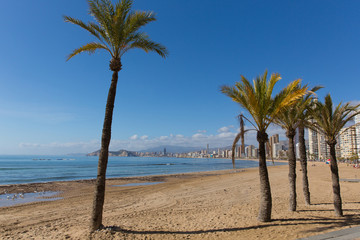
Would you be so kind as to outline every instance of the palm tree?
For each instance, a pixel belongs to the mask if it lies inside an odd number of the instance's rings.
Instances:
[[[272,95],[274,86],[281,78],[279,74],[272,74],[268,82],[267,77],[267,70],[262,76],[258,76],[253,82],[253,86],[244,76],[241,76],[241,81],[236,83],[235,86],[223,86],[220,90],[234,101],[240,104],[240,106],[247,110],[254,120],[255,124],[251,123],[257,132],[257,140],[259,143],[259,164],[260,186],[260,207],[258,217],[259,221],[266,222],[271,221],[271,216],[272,202],[270,185],[266,163],[265,143],[269,140],[266,131],[268,127],[274,120],[275,116],[279,113],[281,109],[293,103],[297,99],[303,96],[307,92],[307,88],[299,88],[300,79],[292,82],[274,97]]]
[[[122,68],[121,58],[128,50],[136,48],[144,50],[145,52],[154,51],[164,58],[168,55],[166,48],[160,44],[152,41],[147,34],[139,30],[142,27],[151,22],[156,20],[155,16],[153,12],[136,11],[131,11],[132,0],[122,0],[113,5],[110,0],[89,0],[89,13],[96,21],[87,23],[71,17],[65,16],[64,18],[65,22],[72,23],[79,26],[89,32],[97,41],[91,42],[76,49],[68,56],[67,60],[81,53],[86,52],[91,54],[100,49],[106,50],[111,56],[110,65],[110,69],[113,73],[106,106],[105,115],[102,133],[101,146],[98,165],[98,170],[93,205],[93,209],[90,230],[94,231],[102,227],[102,217],[104,200],[105,188],[106,171],[108,159],[108,152],[111,136],[111,129],[113,113],[118,77],[118,73]]]
[[[240,125],[240,131],[236,136],[233,142],[232,149],[232,160],[233,168],[235,168],[235,149],[238,141],[241,139],[240,155],[241,155],[242,157],[245,152],[245,148],[244,135],[249,129],[248,130],[244,130],[244,119],[246,119],[246,118],[243,114],[239,114],[238,117]]]
[[[332,99],[329,93],[325,98],[324,104],[319,101],[315,102],[315,108],[310,109],[310,113],[314,121],[312,127],[316,129],[320,133],[325,135],[326,142],[329,146],[330,150],[330,155],[331,165],[330,163],[332,181],[333,193],[334,208],[336,216],[343,216],[341,195],[340,190],[338,167],[337,163],[335,147],[337,143],[337,139],[341,133],[342,128],[355,116],[359,114],[358,109],[360,105],[352,106],[348,103],[342,105],[341,101],[334,109]]]
[[[296,211],[297,200],[296,191],[296,158],[295,149],[294,138],[296,134],[296,130],[298,123],[298,109],[294,105],[283,108],[275,118],[275,123],[282,127],[286,131],[286,135],[288,139],[289,148],[288,153],[289,176],[288,174],[290,190],[289,207],[290,211]],[[298,99],[298,103],[299,101],[302,99]],[[297,103],[294,104],[297,105]]]
[[[302,171],[303,192],[305,200],[306,205],[310,205],[311,204],[310,197],[309,184],[307,170],[307,156],[305,142],[305,128],[308,124],[309,123],[310,115],[308,109],[312,108],[313,104],[313,99],[314,99],[312,94],[308,94],[308,95],[304,97],[301,101],[301,103],[297,106],[298,110],[299,123],[298,124],[298,131],[299,135],[298,137],[299,143],[299,147],[300,163]],[[315,86],[310,92],[314,92],[322,88],[322,86]]]
[[[296,134],[296,130],[299,126],[303,124],[302,119],[306,108],[312,100],[312,96],[314,92],[322,87],[317,86],[312,89],[307,95],[299,99],[292,104],[282,109],[279,113],[275,118],[275,123],[282,127],[286,131],[286,135],[288,139],[289,147],[288,153],[289,171],[289,184],[290,188],[289,207],[290,211],[296,211],[297,200],[296,187],[296,156],[295,149],[294,138]],[[306,177],[307,181],[307,168],[305,166]],[[307,183],[307,190],[308,188],[308,181]]]

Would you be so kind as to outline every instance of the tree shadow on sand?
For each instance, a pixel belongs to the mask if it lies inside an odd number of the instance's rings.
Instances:
[[[235,228],[228,228],[212,229],[200,230],[178,231],[168,230],[170,231],[162,230],[138,230],[126,229],[119,226],[109,226],[104,228],[110,231],[117,232],[127,234],[150,234],[148,235],[157,234],[161,234],[165,235],[169,234],[192,235],[212,233],[223,232],[235,232],[240,231],[261,229],[270,227],[283,226],[290,226],[302,224],[318,224],[323,226],[317,228],[304,231],[306,233],[324,231],[335,228],[343,227],[351,225],[360,225],[360,215],[352,215],[346,215],[341,218],[332,218],[318,217],[310,219],[311,218],[296,218],[278,219],[274,219],[271,223],[251,226]]]

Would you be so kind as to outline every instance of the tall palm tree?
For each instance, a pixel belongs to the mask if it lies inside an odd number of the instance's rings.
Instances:
[[[259,164],[260,186],[260,207],[258,217],[259,221],[266,222],[271,221],[271,214],[272,204],[271,191],[266,161],[265,143],[269,140],[266,131],[268,127],[274,120],[275,116],[279,113],[281,109],[293,103],[297,99],[303,96],[307,92],[307,88],[299,88],[300,79],[292,82],[274,97],[272,96],[274,87],[275,85],[281,78],[279,74],[272,74],[269,80],[267,80],[267,71],[262,75],[253,80],[253,85],[243,76],[241,76],[241,81],[236,83],[235,86],[223,86],[220,90],[234,101],[240,104],[240,106],[247,110],[252,117],[255,123],[251,123],[257,131],[257,140],[259,143]]]
[[[289,148],[288,153],[289,173],[288,177],[289,177],[290,194],[289,201],[289,207],[290,211],[296,211],[297,204],[296,181],[296,158],[295,145],[294,138],[296,134],[296,129],[303,123],[301,120],[303,116],[305,110],[308,105],[311,101],[313,93],[322,87],[317,86],[312,89],[307,95],[297,100],[293,104],[283,108],[275,118],[275,123],[282,127],[286,131],[286,135],[288,139]]]
[[[296,130],[298,123],[298,111],[296,107],[297,103],[294,105],[283,108],[275,118],[275,123],[282,127],[286,131],[286,135],[288,139],[289,148],[288,152],[288,156],[289,174],[288,174],[290,190],[289,207],[290,211],[296,211],[297,200],[296,191],[296,158],[295,149],[294,138],[296,134]],[[301,99],[296,100],[299,102]]]
[[[93,17],[95,21],[86,23],[80,20],[67,16],[63,17],[65,21],[79,26],[89,32],[97,41],[91,42],[76,49],[68,56],[67,60],[81,53],[86,52],[91,54],[100,49],[107,51],[111,55],[110,65],[110,69],[113,73],[107,100],[102,134],[100,156],[99,154],[98,170],[94,198],[90,230],[94,231],[102,227],[102,218],[105,190],[106,171],[108,159],[108,152],[111,136],[111,129],[113,113],[118,77],[118,73],[122,68],[121,58],[123,54],[134,48],[142,49],[146,52],[153,51],[165,58],[168,54],[166,48],[160,44],[150,40],[148,35],[140,30],[140,28],[151,22],[156,20],[154,12],[136,11],[131,11],[132,4],[132,0],[122,0],[113,5],[110,0],[89,0],[89,14]]]
[[[339,136],[343,127],[355,116],[359,114],[358,109],[360,105],[352,106],[351,107],[350,103],[343,104],[340,102],[334,109],[332,99],[329,93],[325,98],[325,102],[323,103],[319,101],[315,102],[315,108],[309,110],[314,121],[312,125],[317,131],[325,136],[326,142],[329,146],[330,150],[330,158],[331,162],[330,164],[332,181],[334,208],[336,216],[343,216],[341,195],[340,190],[339,177],[337,161],[335,147],[337,143],[337,139]]]
[[[314,96],[313,94],[309,94],[302,98],[300,103],[297,107],[298,111],[298,115],[299,119],[298,128],[299,151],[300,159],[301,171],[302,169],[303,194],[305,199],[305,203],[306,205],[310,205],[311,204],[310,197],[309,184],[307,170],[307,157],[305,141],[305,128],[308,124],[309,123],[310,115],[308,109],[312,108],[313,106],[313,102]],[[322,88],[322,86],[315,86],[310,92],[314,92]]]

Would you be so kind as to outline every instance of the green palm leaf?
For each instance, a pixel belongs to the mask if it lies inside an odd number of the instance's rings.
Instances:
[[[74,56],[84,52],[89,52],[87,53],[92,54],[97,50],[102,49],[106,50],[111,54],[112,54],[111,50],[105,45],[100,43],[92,42],[93,43],[89,43],[79,48],[74,50],[67,58],[67,60],[68,60]]]
[[[100,42],[92,42],[74,50],[69,56],[67,60],[80,53],[85,52],[92,53],[98,49],[103,49],[109,52],[113,59],[119,59],[120,61],[122,55],[129,50],[134,48],[138,48],[148,52],[152,51],[158,53],[160,56],[165,58],[168,54],[167,49],[162,45],[151,40],[148,35],[140,31],[140,28],[151,22],[156,20],[155,14],[150,11],[140,11],[130,12],[133,2],[130,0],[123,0],[114,5],[112,4],[110,0],[89,0],[89,14],[94,17],[94,22],[85,23],[82,21],[68,16],[64,16],[65,21],[79,26],[87,31],[96,38]]]

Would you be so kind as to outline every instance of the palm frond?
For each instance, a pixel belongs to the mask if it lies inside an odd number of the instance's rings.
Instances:
[[[126,45],[122,43],[125,41],[124,40],[128,34],[124,33],[124,29],[126,28],[126,22],[133,3],[131,0],[123,0],[118,2],[115,6],[115,15],[113,18],[114,29],[115,31],[114,35],[116,43],[117,49],[116,48],[117,55],[119,55],[121,50],[122,45]]]
[[[272,122],[281,109],[294,103],[298,99],[299,99],[307,93],[307,87],[301,87],[299,84],[301,80],[295,80],[274,97],[272,97],[272,94],[275,84],[282,78],[278,73],[272,74],[269,81],[267,81],[267,71],[262,75],[254,79],[252,84],[243,76],[241,76],[241,81],[236,83],[234,87],[224,86],[220,90],[234,101],[238,103],[250,113],[255,122],[256,128],[258,130],[266,130],[267,128]]]
[[[102,38],[97,31],[91,24],[92,23],[87,24],[82,21],[68,16],[64,16],[64,21],[67,22],[77,25],[91,33],[94,36],[101,41],[102,41]]]
[[[113,5],[111,0],[88,0],[89,8],[89,14],[94,18],[95,22],[84,23],[83,21],[66,16],[65,15],[64,20],[77,25],[88,31],[100,41],[99,45],[96,48],[93,42],[73,51],[73,53],[69,55],[69,58],[85,51],[93,54],[94,48],[99,49],[101,48],[109,51],[112,57],[120,59],[122,55],[130,49],[134,48],[138,48],[142,49],[146,52],[153,51],[165,58],[168,54],[167,50],[164,46],[149,39],[148,35],[138,31],[140,28],[148,23],[156,20],[154,12],[148,11],[137,11],[131,12],[131,9],[133,2],[132,0],[122,0]]]
[[[330,94],[327,94],[324,103],[317,101],[314,107],[308,110],[314,120],[310,126],[325,135],[328,140],[335,140],[339,135],[346,124],[348,122],[356,115],[360,114],[359,109],[360,105],[350,106],[350,103],[343,104],[340,102],[334,109],[332,100]]]
[[[241,137],[243,133],[242,134],[241,132],[237,134],[233,142],[232,147],[232,160],[233,168],[235,168],[235,149],[237,144]]]
[[[84,52],[88,52],[89,54],[93,54],[96,50],[101,49],[107,50],[112,55],[111,50],[108,49],[106,45],[100,43],[92,42],[93,43],[89,43],[79,48],[74,50],[67,58],[67,61],[73,57],[79,54]]]
[[[126,51],[129,49],[136,48],[142,49],[143,50],[148,53],[150,51],[154,51],[160,55],[161,57],[166,58],[168,54],[167,48],[158,43],[151,41],[148,37],[144,37],[139,38],[132,42]]]
[[[125,23],[126,28],[124,29],[125,35],[128,35],[137,31],[143,26],[144,26],[149,23],[156,20],[156,18],[155,14],[151,11],[134,11],[136,12],[131,12],[128,16],[126,20],[126,25]]]
[[[104,30],[107,36],[107,38],[111,43],[112,47],[113,46],[115,45],[114,36],[113,15],[113,8],[112,3],[108,0],[90,0],[88,1],[89,5],[89,11],[90,15],[92,15],[96,21]]]

